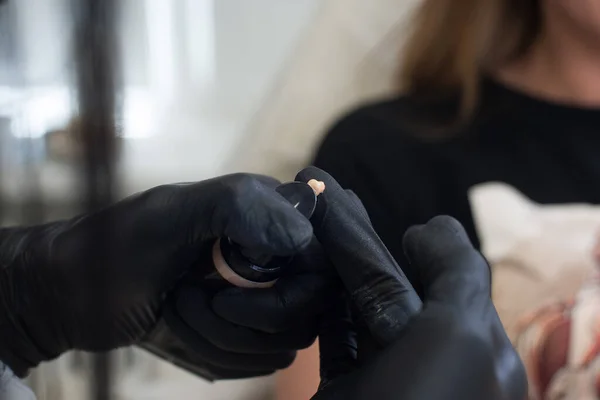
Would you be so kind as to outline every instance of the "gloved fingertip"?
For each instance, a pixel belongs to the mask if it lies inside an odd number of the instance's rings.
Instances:
[[[244,301],[245,296],[242,290],[236,287],[232,287],[220,291],[213,296],[210,302],[213,309],[218,315],[221,312],[225,312],[232,307],[232,305],[238,304],[242,301]]]
[[[312,243],[314,235],[314,229],[311,223],[307,219],[303,224],[300,231],[298,233],[297,237],[295,250],[304,250]]]
[[[322,170],[316,167],[312,166],[308,166],[297,173],[296,178],[295,176],[295,181],[306,182],[312,179],[317,179],[315,180],[324,181],[320,178],[322,178],[329,175]]]
[[[287,368],[291,366],[295,360],[297,356],[297,352],[295,351],[291,351],[293,352],[282,353],[281,359],[277,366],[275,367],[279,370],[282,370]]]
[[[408,228],[403,237],[402,243],[404,252],[407,259],[412,264],[417,257],[417,255],[421,234],[424,228],[424,225],[415,225]]]
[[[309,220],[303,219],[298,221],[294,229],[285,231],[289,233],[288,235],[279,234],[278,238],[284,238],[288,240],[287,244],[280,243],[282,250],[288,250],[289,254],[294,254],[308,247],[312,241],[313,235],[313,227]],[[273,239],[271,243],[275,243],[277,239]]]
[[[460,222],[452,217],[443,215],[434,217],[425,224],[409,228],[406,233],[403,239],[403,245],[405,253],[409,261],[416,263],[429,262],[434,259],[444,259],[449,253],[456,253],[457,248],[465,251],[469,251],[473,250],[473,246],[468,234]]]
[[[265,312],[269,304],[268,299],[271,289],[255,290],[251,289],[227,288],[215,294],[210,301],[210,307],[214,313],[219,317],[237,325],[243,326],[265,332],[269,331],[269,313]]]
[[[251,240],[255,242],[253,248],[264,253],[276,256],[287,256],[295,254],[309,246],[313,237],[313,225],[298,212],[297,215],[292,215],[293,219],[289,219],[286,223],[278,224],[274,223],[266,228],[264,234]],[[249,241],[247,237],[237,241],[245,244]],[[253,246],[247,245],[247,249]]]
[[[352,200],[353,201],[357,202],[362,205],[362,201],[360,199],[353,190],[349,189],[345,189],[345,191],[347,194]]]
[[[470,243],[469,237],[461,223],[456,219],[450,216],[445,215],[441,215],[433,218],[426,224],[431,228],[429,229],[434,229],[449,235],[453,236],[457,239],[466,243]]]

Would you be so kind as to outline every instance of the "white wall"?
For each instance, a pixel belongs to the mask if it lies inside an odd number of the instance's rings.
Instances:
[[[317,0],[254,0],[250,1],[230,0],[218,0],[216,4],[217,30],[216,34],[217,44],[217,90],[215,94],[219,102],[229,111],[247,117],[260,106],[261,101],[277,80],[286,60],[293,56],[298,40],[322,2]]]
[[[319,6],[319,0],[296,0],[292,1],[270,0],[217,0],[215,4],[215,75],[212,81],[194,90],[181,91],[162,121],[157,121],[157,136],[130,142],[127,146],[123,179],[127,182],[128,190],[132,191],[169,181],[197,180],[219,173],[230,158],[237,145],[248,132],[247,126],[256,110],[271,91],[287,59],[292,56],[299,40]]]
[[[313,152],[329,125],[344,112],[361,103],[394,93],[394,81],[409,18],[417,0],[379,0],[375,2],[367,2],[363,0],[329,0],[324,4],[284,72],[280,76],[274,89],[248,128],[248,132],[227,164],[228,170],[242,170],[268,174],[283,179],[292,179],[296,172],[310,162]]]

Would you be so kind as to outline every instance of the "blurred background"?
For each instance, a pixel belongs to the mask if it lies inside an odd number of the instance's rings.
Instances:
[[[119,83],[117,124],[119,137],[116,171],[120,197],[166,182],[193,181],[232,171],[260,172],[288,180],[307,163],[327,126],[348,107],[391,91],[401,33],[407,13],[416,1],[306,0],[123,0],[118,3],[117,35],[122,79]],[[73,83],[73,31],[69,0],[8,0],[0,9],[0,112],[1,184],[5,224],[24,223],[67,217],[78,212],[79,180],[77,157],[80,152],[76,135],[78,121],[73,117],[78,105]],[[138,349],[116,353],[117,399],[229,399],[250,400],[269,399],[272,393],[273,378],[210,384],[179,370]],[[81,354],[71,354],[38,369],[28,378],[40,400],[85,399],[88,357]]]

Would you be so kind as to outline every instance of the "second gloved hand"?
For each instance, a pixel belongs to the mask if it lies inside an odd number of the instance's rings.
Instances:
[[[195,346],[184,356],[209,378],[235,378],[262,375],[287,366],[292,362],[295,350],[310,345],[316,335],[313,311],[325,289],[326,280],[313,271],[297,269],[297,285],[292,285],[283,277],[275,288],[264,290],[260,297],[240,296],[236,289],[227,289],[213,298],[196,285],[185,286],[192,273],[211,268],[209,254],[216,238],[224,236],[253,251],[279,256],[293,255],[306,249],[313,238],[311,224],[274,190],[280,182],[264,176],[236,174],[196,183],[161,186],[126,199],[98,212],[66,221],[25,228],[8,228],[0,230],[0,358],[20,376],[39,363],[56,357],[69,350],[105,351],[150,340],[154,329],[162,320],[165,298],[177,287],[176,314],[180,311],[193,328]],[[298,324],[304,324],[305,329],[297,329]]]
[[[527,383],[523,365],[507,337],[491,300],[490,271],[485,259],[474,249],[461,225],[451,217],[437,217],[427,224],[410,229],[404,240],[405,252],[425,289],[423,304],[373,229],[359,200],[346,192],[327,173],[311,167],[298,176],[299,180],[318,179],[325,182],[327,189],[321,198],[313,220],[316,235],[333,263],[345,289],[323,320],[319,339],[321,354],[321,387],[314,400],[387,400],[441,400],[450,399],[473,400],[522,400],[526,398]]]

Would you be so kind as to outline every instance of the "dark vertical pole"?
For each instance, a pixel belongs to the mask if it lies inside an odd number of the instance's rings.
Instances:
[[[84,205],[89,213],[104,207],[112,202],[115,188],[114,175],[115,143],[116,86],[117,78],[117,36],[116,32],[117,10],[117,0],[74,0],[74,45],[76,86],[78,98],[78,111],[80,119],[80,135],[84,151],[82,174],[85,192]],[[96,400],[109,400],[111,395],[110,357],[108,353],[94,355],[91,386],[92,398]],[[104,320],[108,324],[110,314],[107,281],[101,276],[90,276],[90,284],[99,290],[94,290],[95,295],[108,296],[104,299],[98,299],[97,303],[105,305],[101,309],[89,311],[97,313],[99,324]],[[100,227],[90,239],[89,246],[103,247],[102,251],[96,254],[108,254],[111,250],[106,239],[110,234],[112,221],[104,221],[104,226]]]

